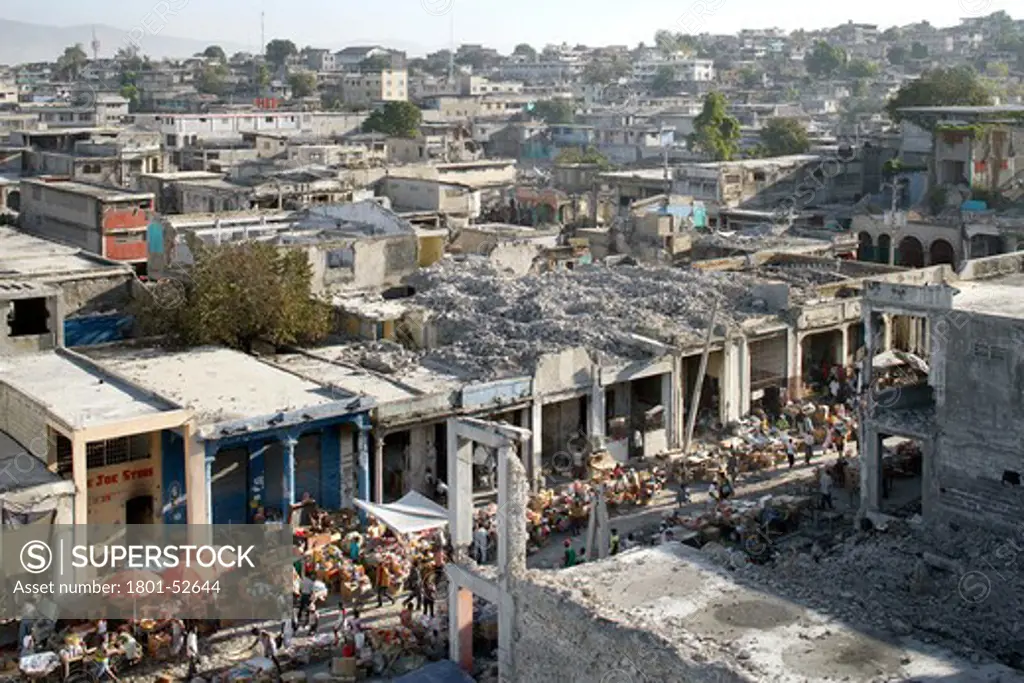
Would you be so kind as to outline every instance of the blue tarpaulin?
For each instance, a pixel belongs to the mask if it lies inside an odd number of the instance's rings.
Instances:
[[[474,679],[467,674],[454,662],[450,660],[442,660],[427,665],[418,670],[395,679],[393,683],[474,683]]]
[[[64,325],[65,346],[69,348],[115,342],[129,337],[132,330],[134,320],[131,316],[111,315],[89,316],[66,319]]]

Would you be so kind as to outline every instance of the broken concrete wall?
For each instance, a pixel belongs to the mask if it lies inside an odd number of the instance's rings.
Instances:
[[[541,395],[554,393],[589,386],[592,382],[592,360],[586,348],[576,347],[557,353],[543,355],[538,360],[535,372],[534,392]]]
[[[49,433],[44,410],[39,406],[19,392],[0,381],[0,431],[5,432],[33,455],[46,462],[50,451],[56,449],[49,446]],[[24,464],[18,466],[24,468]]]
[[[541,253],[540,247],[535,242],[503,242],[493,247],[489,254],[489,259],[494,268],[500,272],[509,273],[515,276],[522,276],[530,273]]]
[[[749,680],[712,663],[692,661],[669,643],[650,632],[636,629],[600,617],[575,600],[570,593],[538,584],[528,579],[513,581],[510,587],[516,607],[513,644],[514,680],[520,683],[584,683],[621,681],[671,683],[738,683]]]
[[[1024,441],[1024,362],[1020,353],[1024,339],[1024,321],[983,315],[969,315],[953,325],[945,325],[945,339],[934,344],[933,364],[944,378],[944,390],[936,392],[938,399],[936,421],[941,427],[935,451],[934,479],[929,483],[937,515],[963,516],[987,527],[1011,527],[1024,517],[1024,498],[1018,479],[1024,470],[1024,456],[1019,445]]]

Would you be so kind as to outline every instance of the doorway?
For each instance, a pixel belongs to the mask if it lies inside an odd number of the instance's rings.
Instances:
[[[153,524],[154,505],[153,496],[137,496],[126,501],[125,506],[125,515],[126,523],[130,525],[135,524]]]

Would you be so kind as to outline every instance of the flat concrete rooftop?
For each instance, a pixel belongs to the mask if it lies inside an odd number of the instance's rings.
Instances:
[[[735,680],[789,682],[806,681],[874,681],[879,680],[1014,683],[1024,681],[1024,677],[999,664],[972,664],[939,648],[883,632],[867,632],[800,605],[738,583],[731,574],[713,564],[702,552],[674,543],[654,548],[629,551],[612,558],[551,574],[540,582],[585,592],[588,604],[599,606],[600,616],[665,637],[684,650],[724,664],[743,677]]]
[[[72,358],[53,352],[42,352],[0,360],[0,381],[45,406],[54,416],[74,429],[86,429],[125,422],[179,409],[176,405],[158,400],[135,388]]]
[[[113,346],[81,349],[99,365],[183,406],[192,409],[200,426],[250,418],[261,417],[328,404],[342,399],[316,383],[302,379],[241,352],[225,349],[208,347],[174,353],[160,349]]]
[[[334,362],[324,357],[317,358],[302,354],[281,354],[273,359],[274,364],[296,374],[327,385],[336,387],[349,394],[370,396],[380,403],[396,402],[413,398],[420,395],[401,384],[367,371],[356,366]]]
[[[960,291],[953,296],[953,309],[1009,318],[1024,318],[1024,274],[1019,273],[990,280],[975,281],[963,280],[956,282],[953,286]]]
[[[66,276],[78,273],[123,272],[127,274],[133,271],[129,265],[112,262],[74,247],[67,246],[25,233],[10,227],[0,226],[0,278],[30,279],[35,277],[58,276]]]
[[[22,179],[22,184],[45,187],[55,191],[87,196],[102,201],[115,202],[130,201],[153,200],[155,196],[151,193],[139,192],[133,192],[117,188],[97,185],[67,180],[48,181],[44,180]]]

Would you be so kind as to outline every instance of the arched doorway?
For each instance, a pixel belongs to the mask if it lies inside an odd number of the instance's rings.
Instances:
[[[889,235],[885,234],[880,234],[878,238],[878,244],[876,252],[878,263],[888,264],[890,259],[891,245],[891,239]]]
[[[8,193],[6,204],[9,209],[16,212],[20,211],[20,190],[12,190]]]
[[[873,240],[872,236],[866,232],[862,232],[858,234],[858,248],[857,257],[858,261],[873,261],[875,256]]]
[[[952,246],[948,241],[941,239],[937,239],[930,244],[929,253],[929,265],[948,264],[956,268],[956,257],[955,252]]]
[[[906,236],[899,243],[896,254],[896,264],[901,266],[913,268],[920,268],[924,267],[924,251],[921,242],[917,239],[911,236]]]

